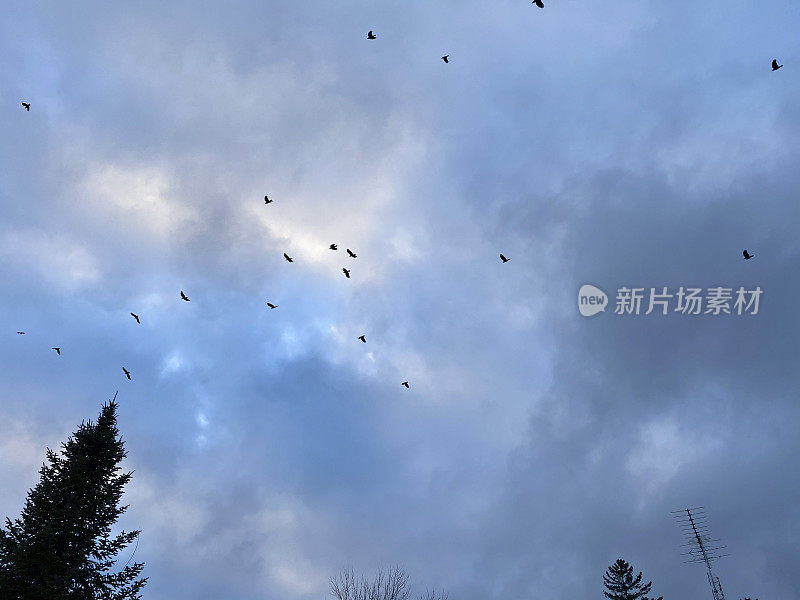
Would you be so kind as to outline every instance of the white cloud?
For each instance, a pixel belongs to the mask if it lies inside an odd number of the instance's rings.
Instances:
[[[655,493],[676,478],[685,466],[698,466],[710,459],[714,452],[722,448],[724,444],[725,432],[717,429],[715,433],[698,425],[691,427],[674,416],[654,418],[640,427],[637,441],[632,448],[626,462],[626,468],[638,481],[640,487],[650,494]]]
[[[175,349],[170,352],[162,361],[161,376],[162,377],[179,372],[187,367],[186,361],[183,355],[179,350]]]
[[[197,212],[186,202],[176,197],[166,173],[154,166],[142,167],[130,167],[104,162],[98,162],[90,166],[77,194],[84,199],[80,206],[91,218],[112,221],[125,227],[138,229],[137,235],[146,235],[162,239],[182,230],[199,219]]]
[[[47,283],[69,291],[90,287],[100,281],[102,274],[102,269],[92,250],[79,241],[66,234],[31,229],[27,230],[8,231],[0,235],[0,252],[19,268],[26,270],[35,270]]]

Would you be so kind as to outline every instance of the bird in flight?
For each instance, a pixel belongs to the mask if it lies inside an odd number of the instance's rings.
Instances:
[[[180,294],[181,299],[188,302],[190,300],[181,289]]]
[[[776,71],[785,65],[779,65],[776,59],[773,59],[772,64],[772,70],[774,71]]]
[[[346,248],[348,255],[352,258],[357,258],[357,255],[348,248],[347,250]]]
[[[754,257],[755,256],[754,254],[750,254],[746,249],[744,250],[743,251],[743,256],[745,260],[748,260]]]
[[[350,270],[349,270],[345,268],[342,269],[347,279],[348,278],[349,280],[350,276]]]
[[[367,39],[373,40],[377,38],[376,37],[374,34],[372,30],[370,30],[367,35]]]
[[[267,306],[271,309],[274,309],[278,307],[278,305],[275,305],[271,303],[267,302]]]
[[[410,387],[408,381],[404,381],[406,382],[402,382],[401,385],[407,387],[405,388],[409,388]]]
[[[501,252],[500,257],[503,263],[505,263],[509,261],[511,259],[506,258]]]
[[[268,204],[273,202],[273,200],[271,199],[269,199],[267,195],[264,196],[265,204]]]
[[[446,55],[441,57],[442,59],[445,63],[449,63],[449,55]]]
[[[56,352],[60,357],[61,352],[61,348],[59,347],[54,347],[50,349],[57,351]]]
[[[23,102],[21,103],[25,110],[29,112],[30,110],[30,103]]]
[[[283,253],[283,255],[286,261],[291,263],[293,260],[287,253]]]
[[[365,335],[362,335],[357,338],[364,343],[366,343]]]
[[[131,312],[130,315],[135,319],[137,323],[140,323],[140,319],[138,315],[134,313]]]
[[[18,331],[15,333],[22,335],[26,334],[25,333],[24,331]]]
[[[336,250],[338,249],[336,244],[330,244],[329,248],[332,250]]]
[[[532,4],[536,4],[539,8],[544,8],[544,4],[542,0],[533,0]]]
[[[123,366],[122,369],[128,380],[131,380],[131,375],[129,371]]]

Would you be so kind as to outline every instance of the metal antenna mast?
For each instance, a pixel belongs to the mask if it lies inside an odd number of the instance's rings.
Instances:
[[[681,554],[690,558],[685,562],[696,563],[704,563],[707,569],[707,576],[714,600],[726,600],[719,578],[715,576],[712,570],[712,562],[716,559],[731,555],[718,553],[727,546],[714,546],[720,540],[712,539],[709,533],[709,529],[704,507],[695,507],[672,512],[687,539],[687,543],[681,545],[688,547],[688,551]]]

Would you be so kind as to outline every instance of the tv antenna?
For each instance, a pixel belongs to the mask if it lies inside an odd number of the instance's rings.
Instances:
[[[712,568],[713,561],[731,555],[719,553],[727,547],[715,545],[721,541],[710,537],[708,522],[704,507],[694,507],[672,512],[687,540],[683,547],[687,547],[688,551],[681,554],[690,558],[684,562],[705,564],[707,571],[707,576],[714,600],[725,600],[724,594],[721,583],[718,577],[714,575]]]

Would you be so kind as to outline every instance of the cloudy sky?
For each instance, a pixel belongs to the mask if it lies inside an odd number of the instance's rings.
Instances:
[[[406,567],[419,591],[436,586],[463,600],[602,598],[602,572],[619,556],[631,561],[667,600],[710,598],[703,568],[682,563],[681,535],[669,511],[705,505],[713,533],[729,546],[717,570],[728,597],[792,598],[800,594],[798,339],[800,191],[800,5],[796,2],[622,0],[602,3],[549,0],[543,11],[524,0],[187,2],[6,2],[0,22],[0,516],[17,516],[45,454],[119,389],[120,425],[134,472],[124,526],[143,529],[136,558],[146,562],[148,600],[324,599],[330,577],[346,566],[367,574],[394,563]],[[587,281],[614,295],[618,287],[762,287],[758,315],[579,315],[576,290]],[[787,66],[773,74],[773,57]]]

